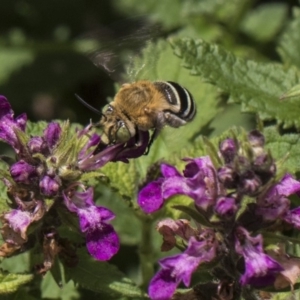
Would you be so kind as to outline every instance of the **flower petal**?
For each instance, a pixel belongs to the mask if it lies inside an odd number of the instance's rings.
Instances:
[[[287,212],[285,216],[284,217],[284,221],[290,224],[299,230],[300,230],[300,207],[293,209]]]
[[[182,176],[175,167],[172,166],[167,164],[161,164],[161,171],[163,175],[165,178],[179,176],[177,177],[182,177]]]
[[[29,212],[25,211],[22,211],[18,209],[14,209],[4,215],[4,219],[8,222],[11,228],[16,232],[20,233],[21,237],[25,240],[27,239],[27,234],[26,232],[28,227],[31,223],[32,222],[32,218]]]
[[[142,210],[146,213],[152,213],[158,210],[162,207],[164,200],[162,196],[162,181],[164,180],[159,180],[150,183],[139,192],[138,197],[138,203]]]
[[[86,235],[87,247],[89,252],[95,259],[104,261],[109,259],[118,252],[119,248],[119,240],[118,236],[110,224],[101,223],[98,227],[92,230],[87,231]]]
[[[300,191],[300,182],[296,180],[289,174],[285,174],[285,175],[278,184],[274,185],[269,191],[267,197],[272,197],[276,195],[289,196],[292,194],[293,194]]]
[[[170,300],[175,291],[177,286],[176,278],[171,275],[171,270],[167,269],[162,269],[153,277],[150,283],[148,292],[151,299],[154,300]]]

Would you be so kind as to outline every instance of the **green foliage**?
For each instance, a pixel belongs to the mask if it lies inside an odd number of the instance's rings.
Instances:
[[[57,283],[53,278],[51,273],[50,272],[46,274],[41,283],[42,297],[42,298],[51,299],[60,299],[64,300],[73,299],[80,299],[80,296],[73,281],[67,281],[69,282],[61,281],[59,282],[59,286]]]
[[[4,184],[2,180],[0,182],[0,213],[1,213],[5,212],[9,210],[9,207],[7,199],[7,192]],[[2,168],[7,168],[1,161],[0,166]]]
[[[251,60],[247,60],[236,57],[235,55],[216,45],[209,44],[202,40],[179,39],[172,41],[175,53],[183,59],[183,63],[185,67],[191,69],[191,74],[200,76],[207,81],[218,86],[228,93],[233,101],[241,103],[243,111],[256,113],[264,120],[275,120],[280,124],[287,128],[293,126],[300,128],[299,113],[299,99],[292,99],[287,102],[279,101],[279,97],[287,90],[299,82],[299,75],[296,69],[292,68],[286,70],[283,66],[275,63],[259,63]]]
[[[152,0],[141,2],[137,0],[122,1],[113,1],[113,5],[115,6],[118,11],[127,12],[128,16],[137,15],[142,15],[146,14],[150,16],[152,21],[157,22],[162,22],[165,28],[170,28],[175,27],[181,24],[183,20],[181,5],[182,5],[180,0],[174,0],[158,1]]]
[[[127,278],[114,266],[108,263],[104,262],[98,262],[92,259],[92,258],[82,251],[81,251],[79,263],[75,269],[67,269],[68,275],[72,279],[81,286],[88,289],[98,293],[103,297],[109,299],[117,299],[122,296],[126,297],[130,299],[145,299],[146,297],[144,293],[128,278]]]
[[[281,56],[283,61],[287,64],[297,66],[295,67],[300,68],[300,59],[298,53],[299,55],[300,49],[300,38],[298,34],[298,33],[300,29],[300,9],[298,8],[294,8],[294,17],[290,22],[287,28],[281,38],[279,44],[278,51]]]
[[[20,286],[29,282],[33,279],[33,275],[31,274],[17,274],[1,272],[0,277],[0,294],[5,294],[15,292]]]
[[[286,17],[287,13],[287,5],[282,3],[272,3],[266,4],[260,6],[256,9],[248,13],[241,24],[241,30],[250,36],[259,41],[271,41],[276,35],[282,27]],[[268,19],[268,22],[265,20]]]
[[[282,168],[286,171],[291,173],[295,173],[300,171],[300,138],[298,134],[288,134],[280,135],[275,127],[268,127],[264,129],[265,139],[266,137],[267,148],[271,150],[272,155],[277,162],[278,166]]]

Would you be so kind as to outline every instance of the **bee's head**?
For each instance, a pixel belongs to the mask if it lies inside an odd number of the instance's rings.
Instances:
[[[99,123],[103,130],[102,141],[106,144],[110,144],[123,143],[129,140],[134,134],[131,134],[128,124],[128,119],[120,112],[116,109],[110,104],[103,108],[103,114],[101,119]]]

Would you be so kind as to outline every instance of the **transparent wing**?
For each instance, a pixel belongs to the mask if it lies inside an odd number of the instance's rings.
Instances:
[[[117,81],[123,81],[122,76],[126,71],[128,77],[133,81],[136,77],[140,70],[144,68],[146,64],[142,63],[138,66],[132,63],[135,57],[139,55],[141,50],[149,43],[155,40],[161,33],[160,27],[158,25],[147,23],[144,18],[138,17],[140,18],[133,18],[122,20],[121,22],[115,23],[111,26],[105,26],[96,32],[90,33],[85,37],[99,41],[98,48],[89,51],[88,56],[96,66],[104,70],[112,78]],[[125,70],[124,65],[130,66]]]

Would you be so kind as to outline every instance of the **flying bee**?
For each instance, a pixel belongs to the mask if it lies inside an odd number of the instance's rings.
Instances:
[[[123,84],[111,103],[103,110],[99,124],[103,130],[103,134],[100,138],[104,144],[113,144],[126,142],[133,137],[136,137],[136,144],[139,145],[139,131],[155,130],[154,131],[148,144],[147,154],[150,149],[151,144],[165,125],[177,128],[185,124],[193,119],[196,113],[196,107],[192,96],[188,90],[176,83],[171,81],[153,81],[141,80],[131,83]],[[79,100],[90,108],[80,97],[76,95]]]

